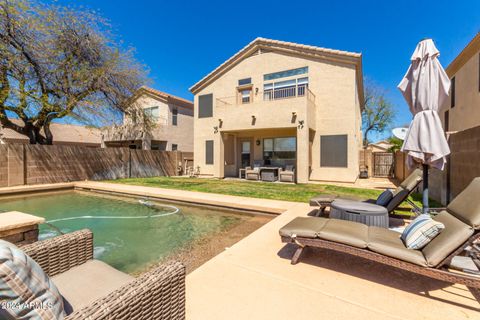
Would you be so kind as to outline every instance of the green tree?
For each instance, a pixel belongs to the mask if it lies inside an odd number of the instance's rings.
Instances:
[[[403,140],[400,139],[396,137],[393,136],[387,139],[387,140],[391,145],[392,143],[392,147],[390,147],[388,151],[395,153],[395,152],[400,150],[403,144]]]
[[[362,127],[364,138],[364,146],[368,145],[369,142],[368,137],[369,133],[376,132],[381,133],[383,132],[392,125],[395,115],[395,109],[386,96],[386,91],[382,88],[370,81],[365,81],[365,92],[364,109],[362,113]]]
[[[120,118],[121,113],[131,114],[134,107],[127,101],[141,85],[145,83],[146,75],[145,68],[134,59],[132,49],[121,50],[111,33],[108,25],[100,16],[85,10],[79,11],[66,7],[44,4],[30,0],[0,0],[0,124],[28,137],[32,144],[52,144],[53,137],[49,127],[51,121],[68,116],[84,122],[96,125]],[[12,118],[20,118],[20,123],[12,120]]]

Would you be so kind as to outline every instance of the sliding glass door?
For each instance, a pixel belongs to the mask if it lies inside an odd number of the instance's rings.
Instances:
[[[265,138],[263,141],[263,157],[265,165],[269,165],[283,167],[287,165],[294,165],[296,158],[296,137],[283,137],[281,138]]]

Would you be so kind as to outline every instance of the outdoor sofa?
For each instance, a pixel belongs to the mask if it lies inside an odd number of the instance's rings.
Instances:
[[[479,293],[480,283],[480,277],[465,273],[453,272],[448,269],[449,264],[454,257],[468,252],[472,248],[476,247],[471,245],[480,239],[480,178],[475,178],[448,206],[445,210],[433,216],[434,220],[442,223],[445,227],[441,233],[434,238],[421,250],[407,249],[400,237],[400,233],[387,229],[376,227],[372,227],[356,222],[318,217],[298,217],[280,229],[279,233],[283,243],[295,243],[298,247],[291,260],[291,264],[296,264],[305,248],[310,247],[324,248],[357,256],[447,282],[464,284],[474,292]]]
[[[415,190],[423,179],[423,171],[417,167],[395,190],[392,191],[392,198],[386,203],[381,205],[386,208],[389,213],[393,212],[403,201],[407,200],[408,196]],[[329,195],[320,195],[310,199],[310,206],[319,206],[319,215],[323,214],[325,209],[331,205],[336,200],[340,200],[344,203],[341,205],[350,208],[355,207],[355,203],[364,202],[374,204],[378,202],[378,199],[370,199],[362,201]]]
[[[135,278],[117,270],[103,262],[93,259],[93,233],[89,230],[85,229],[20,247],[26,254],[36,261],[57,287],[64,298],[64,305],[67,312],[66,320],[77,319],[126,319],[136,320],[165,319],[185,319],[185,268],[180,262],[173,262],[162,265]]]

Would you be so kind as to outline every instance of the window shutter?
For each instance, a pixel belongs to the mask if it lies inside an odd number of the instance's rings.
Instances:
[[[214,164],[214,141],[212,140],[207,140],[205,143],[205,163],[208,165]]]
[[[199,96],[198,101],[199,106],[198,115],[199,118],[205,118],[212,117],[213,115],[213,94],[206,94],[208,95],[203,95]]]
[[[321,137],[321,152],[320,156],[321,160],[321,167],[348,167],[348,135],[326,135]]]

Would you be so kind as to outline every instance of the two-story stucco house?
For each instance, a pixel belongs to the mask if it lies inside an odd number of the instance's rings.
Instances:
[[[480,125],[480,33],[478,33],[453,61],[447,67],[446,72],[451,80],[451,88],[450,99],[447,99],[441,107],[440,114],[443,114],[443,123],[445,131],[451,132],[460,131],[478,126]]]
[[[141,87],[131,99],[131,103],[136,105],[137,108],[150,117],[155,125],[147,130],[138,122],[144,117],[135,117],[135,118],[124,116],[123,121],[123,125],[111,127],[104,131],[103,138],[104,147],[128,147],[136,149],[142,149],[193,152],[193,103],[185,99],[163,92],[147,87]]]
[[[362,144],[361,123],[363,100],[362,58],[361,54],[273,40],[257,38],[190,88],[194,96],[194,166],[199,169],[200,175],[218,177],[238,176],[239,170],[259,162],[266,166],[284,167],[294,165],[297,183],[305,183],[312,181],[336,181],[353,182],[357,179],[359,171],[359,150]]]

